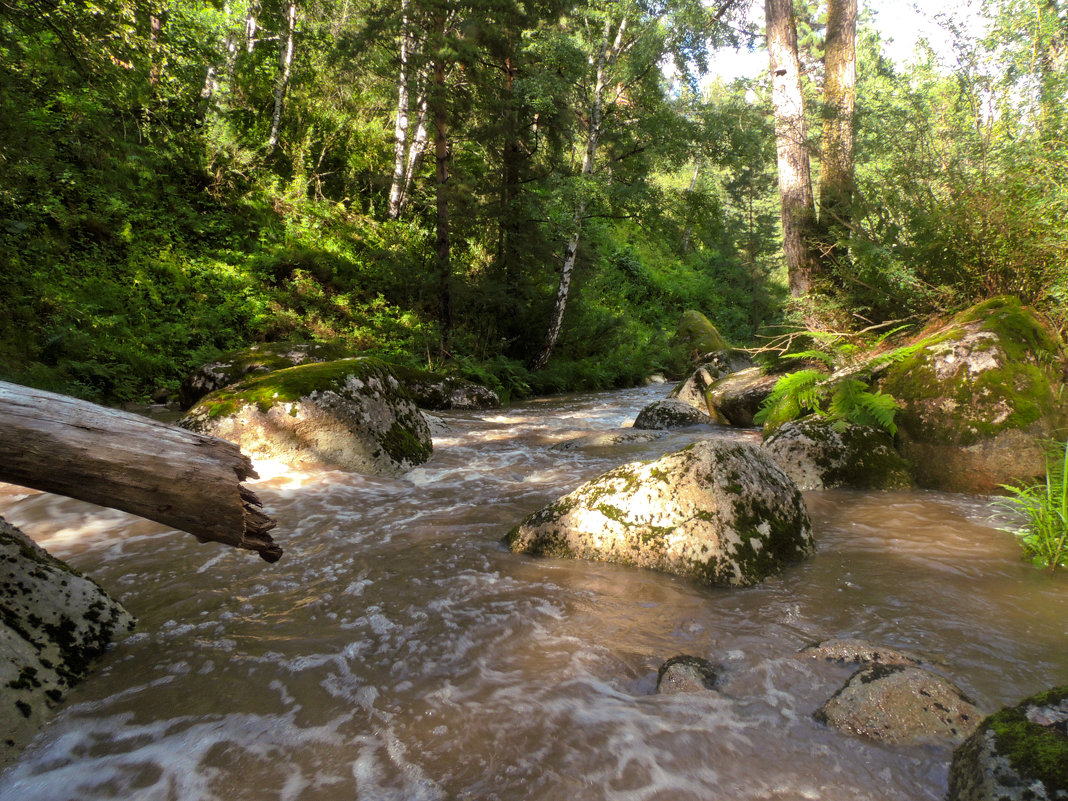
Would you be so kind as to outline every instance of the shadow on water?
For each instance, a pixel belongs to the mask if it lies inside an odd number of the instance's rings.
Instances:
[[[819,552],[758,587],[742,590],[709,589],[675,577],[609,565],[511,555],[499,538],[528,513],[620,461],[653,457],[676,446],[671,438],[626,448],[622,459],[610,450],[559,451],[550,446],[584,432],[619,428],[666,387],[559,399],[484,413],[449,413],[433,459],[400,480],[337,473],[285,474],[258,483],[257,490],[277,519],[285,557],[276,565],[119,513],[44,494],[0,494],[0,513],[102,583],[139,617],[138,631],[119,644],[0,783],[2,801],[77,799],[354,799],[732,799],[940,799],[945,791],[949,747],[886,747],[847,737],[817,724],[810,715],[842,684],[852,669],[796,656],[801,646],[826,637],[854,636],[922,652],[988,710],[1068,678],[1068,582],[1024,565],[1012,537],[986,524],[987,500],[933,493],[808,493]],[[656,667],[676,652],[704,656],[726,668],[720,692],[708,695],[654,696]]]

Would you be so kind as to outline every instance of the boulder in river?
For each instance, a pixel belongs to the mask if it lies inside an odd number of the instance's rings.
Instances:
[[[891,435],[883,430],[867,426],[860,426],[814,415],[780,425],[762,444],[765,449],[802,490],[818,490],[836,487],[850,487],[862,489],[894,489],[912,486],[910,464],[896,451]]]
[[[785,564],[804,558],[814,550],[811,527],[802,495],[793,483],[763,451],[749,444],[704,440],[653,461],[626,464],[601,475],[527,518],[504,538],[513,552],[571,558],[584,558],[658,570],[692,578],[707,584],[740,586],[753,585],[780,571]]]
[[[0,518],[0,586],[3,590],[0,625],[0,768],[9,763],[35,735],[37,730],[74,684],[83,679],[94,661],[102,655],[116,636],[132,628],[135,622],[130,614],[92,581],[59,560],[55,559],[18,529]]]
[[[1068,797],[1068,686],[1063,686],[1029,697],[1015,706],[1003,709],[983,721],[977,731],[954,752],[949,778],[948,801],[1065,801]]]
[[[373,358],[353,358],[293,367],[249,379],[206,396],[179,422],[186,428],[234,442],[253,458],[276,459],[297,468],[335,468],[371,474],[397,476],[428,460],[433,450],[428,424],[388,365]]]
[[[397,378],[419,408],[435,411],[444,410],[480,410],[500,407],[501,401],[496,393],[484,386],[455,376],[444,376],[428,371],[393,365],[390,367]]]
[[[901,650],[879,645],[863,640],[852,638],[835,638],[822,641],[806,647],[799,652],[803,656],[846,664],[867,664],[876,663],[887,665],[921,666],[927,661],[917,655]]]
[[[240,381],[251,374],[266,373],[302,364],[332,361],[351,355],[344,347],[337,343],[309,342],[276,342],[255,344],[247,348],[227,353],[214,360],[203,365],[187,377],[182,383],[179,390],[179,402],[182,409],[188,409],[207,394]]]
[[[606,450],[624,446],[645,444],[666,437],[668,432],[661,430],[637,430],[633,428],[628,428],[585,435],[566,440],[553,445],[550,449],[563,451],[580,450]]]
[[[658,670],[656,694],[672,694],[692,692],[706,692],[715,688],[722,668],[702,658],[683,654],[675,656],[665,661]]]
[[[761,367],[752,367],[728,375],[716,381],[706,392],[706,399],[710,414],[732,426],[749,427],[754,426],[753,419],[763,403],[770,394],[780,376],[768,375]]]
[[[1059,398],[1064,385],[1057,361],[1064,358],[1060,341],[1048,324],[1014,297],[1001,297],[984,302],[955,316],[950,322],[918,342],[915,351],[890,366],[880,379],[878,387],[898,400],[902,407],[896,416],[902,453],[913,463],[916,480],[921,486],[951,491],[991,493],[1003,484],[1029,480],[1045,474],[1043,442],[1064,432],[1064,409]]]
[[[841,689],[815,713],[816,719],[836,729],[865,738],[889,744],[910,745],[938,742],[959,742],[972,733],[983,718],[983,714],[964,693],[942,676],[918,667],[901,664],[874,663],[856,672]]]
[[[715,420],[706,413],[690,405],[679,400],[669,398],[653,402],[642,409],[637,416],[633,424],[633,429],[646,430],[666,430],[704,424],[714,424]]]

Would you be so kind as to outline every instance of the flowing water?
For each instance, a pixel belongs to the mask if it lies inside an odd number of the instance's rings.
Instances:
[[[868,493],[837,491],[806,494],[819,552],[756,588],[725,591],[638,569],[511,555],[498,541],[520,518],[615,464],[680,448],[692,432],[617,450],[550,447],[575,436],[627,424],[640,407],[665,393],[662,387],[533,402],[504,410],[443,415],[452,428],[436,439],[433,460],[399,480],[338,473],[284,474],[263,480],[256,489],[278,521],[285,557],[276,565],[116,512],[5,486],[0,493],[0,514],[105,586],[139,618],[138,630],[119,643],[0,782],[2,801],[178,800],[433,801],[443,800],[748,799],[941,799],[951,751],[945,746],[887,747],[846,736],[815,723],[811,714],[845,681],[852,669],[796,655],[805,644],[829,637],[855,637],[922,652],[988,711],[1068,679],[1068,580],[1023,564],[1013,537],[992,527],[989,499],[920,492]],[[720,693],[654,696],[658,664],[679,652],[702,656],[726,668]],[[755,432],[703,433],[755,440]]]

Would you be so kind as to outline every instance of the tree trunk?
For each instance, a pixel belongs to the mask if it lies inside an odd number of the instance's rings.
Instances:
[[[586,146],[581,175],[586,178],[595,172],[596,155],[601,133],[604,108],[604,96],[607,69],[612,65],[622,49],[623,38],[627,27],[627,20],[625,17],[618,26],[614,40],[610,42],[612,20],[606,20],[602,38],[595,64],[595,81],[589,117]],[[550,358],[560,335],[581,233],[581,228],[588,201],[583,197],[578,203],[573,220],[573,233],[565,250],[555,302],[542,348],[532,363],[532,369],[544,369]]]
[[[765,0],[766,25],[771,75],[783,236],[791,294],[796,297],[808,293],[821,270],[821,261],[815,247],[816,221],[811,181],[796,31],[792,0]]]
[[[436,264],[439,282],[440,355],[443,359],[449,356],[451,349],[452,322],[450,225],[448,199],[449,162],[448,125],[445,78],[446,66],[442,52],[446,24],[443,16],[437,26],[441,41],[434,61],[432,95],[433,119],[435,134],[436,184]]]
[[[856,69],[856,46],[857,0],[828,0],[827,33],[825,47],[825,65],[822,144],[820,186],[820,226],[827,239],[828,246],[832,246],[837,238],[836,234],[849,227],[854,177],[853,160]]]
[[[404,189],[406,160],[408,148],[409,101],[408,82],[408,48],[409,38],[407,13],[410,0],[402,0],[401,7],[402,12],[398,76],[398,98],[394,137],[394,169],[390,193],[388,217],[395,220],[399,217]]]
[[[681,244],[681,252],[685,254],[689,253],[691,246],[691,241],[693,225],[693,215],[691,209],[686,209],[687,222],[683,234]],[[694,171],[685,196],[688,201],[692,201],[696,188],[701,166],[701,161],[697,158]]]
[[[283,103],[289,83],[294,50],[297,8],[295,0],[288,3],[286,14],[286,33],[281,37],[280,52],[279,74],[276,82],[272,123],[267,145],[268,154],[273,153],[278,143]]]
[[[240,482],[257,477],[248,458],[233,444],[128,413],[55,394],[0,381],[0,481],[70,497],[138,515],[193,534],[202,542],[213,541],[258,552],[267,562],[276,562],[283,552],[267,533],[277,524],[260,510],[258,497]]]

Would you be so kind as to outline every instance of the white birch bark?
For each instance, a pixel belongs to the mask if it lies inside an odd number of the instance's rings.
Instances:
[[[280,49],[280,67],[275,89],[274,105],[271,128],[267,146],[268,154],[273,153],[278,143],[283,103],[289,83],[294,50],[297,7],[295,0],[288,3],[286,15],[286,31],[281,40]]]

